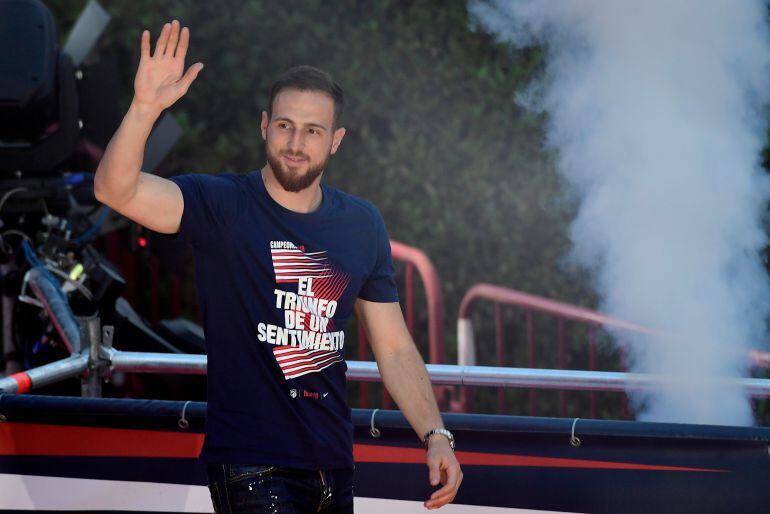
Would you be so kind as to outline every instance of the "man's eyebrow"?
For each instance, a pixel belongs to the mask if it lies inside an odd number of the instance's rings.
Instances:
[[[287,121],[291,123],[296,125],[297,123],[293,120],[287,117],[282,116],[274,117],[274,121]],[[324,130],[328,130],[329,129],[325,126],[321,124],[310,122],[312,123],[306,123],[305,126],[314,127],[320,128]]]

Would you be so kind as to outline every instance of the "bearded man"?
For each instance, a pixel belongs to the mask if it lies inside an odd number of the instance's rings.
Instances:
[[[184,95],[204,65],[196,62],[185,73],[184,64],[190,33],[175,20],[164,25],[151,56],[149,31],[142,32],[141,53],[132,104],[105,152],[93,182],[98,200],[148,229],[188,242],[192,247],[208,357],[206,438],[199,458],[208,463],[209,487],[216,512],[353,513],[352,421],[346,397],[344,328],[353,311],[365,326],[384,384],[425,446],[431,485],[443,484],[424,504],[435,509],[453,501],[462,478],[452,435],[444,428],[425,366],[407,330],[399,306],[388,237],[381,216],[372,204],[321,182],[330,157],[337,152],[346,132],[340,123],[344,102],[343,92],[327,72],[308,66],[290,68],[272,84],[267,110],[262,113],[261,132],[267,149],[267,163],[259,170],[243,174],[189,174],[163,178],[140,171],[146,139],[159,115]]]

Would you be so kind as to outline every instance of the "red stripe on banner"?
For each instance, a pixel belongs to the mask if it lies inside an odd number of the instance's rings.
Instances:
[[[185,458],[197,458],[203,443],[203,434],[147,430],[35,424],[29,423],[6,422],[0,424],[0,455],[76,456]],[[727,470],[588,460],[459,451],[455,454],[462,465],[561,468],[603,469],[684,472],[730,472]],[[362,444],[353,444],[354,462],[425,464],[426,455],[424,449]]]
[[[457,451],[455,454],[459,462],[464,465],[559,468],[609,469],[688,472],[729,472],[725,470],[670,466],[588,460],[545,457]],[[354,461],[359,462],[406,463],[425,464],[425,449],[419,449],[358,444],[354,444]]]
[[[16,381],[17,385],[17,394],[23,394],[27,392],[31,389],[32,383],[31,378],[24,372],[20,372],[11,375],[8,377]]]
[[[204,434],[127,429],[53,425],[8,422],[0,424],[0,455],[96,456],[143,457],[197,458],[203,443]]]

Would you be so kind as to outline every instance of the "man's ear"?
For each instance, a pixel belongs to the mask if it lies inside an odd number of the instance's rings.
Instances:
[[[330,153],[335,154],[341,143],[346,131],[345,127],[341,127],[334,131],[333,140]]]
[[[261,131],[263,139],[264,140],[266,140],[266,134],[267,128],[269,121],[269,119],[266,111],[262,111]]]

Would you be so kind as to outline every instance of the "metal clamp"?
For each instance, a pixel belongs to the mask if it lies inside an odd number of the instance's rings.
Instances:
[[[374,420],[376,412],[380,409],[375,409],[372,413],[370,424],[370,433],[372,437],[379,438],[381,434],[380,430],[374,426]]]
[[[185,430],[189,428],[189,423],[187,419],[185,418],[185,414],[187,406],[191,403],[191,401],[187,401],[184,405],[182,411],[180,419],[178,421],[178,426],[183,429],[185,429]]]
[[[580,418],[574,418],[571,430],[571,435],[569,441],[572,446],[576,448],[581,446],[581,440],[575,435],[575,431],[577,422]]]
[[[103,325],[102,328],[102,344],[108,348],[112,348],[113,344],[114,332],[114,325]]]
[[[112,358],[116,351],[113,347],[114,329],[114,325],[105,325],[101,327],[102,331],[102,338],[101,343],[98,348],[98,356],[101,361],[103,361],[100,371],[101,371],[100,376],[108,383],[112,377],[114,370],[114,366],[112,363]]]

